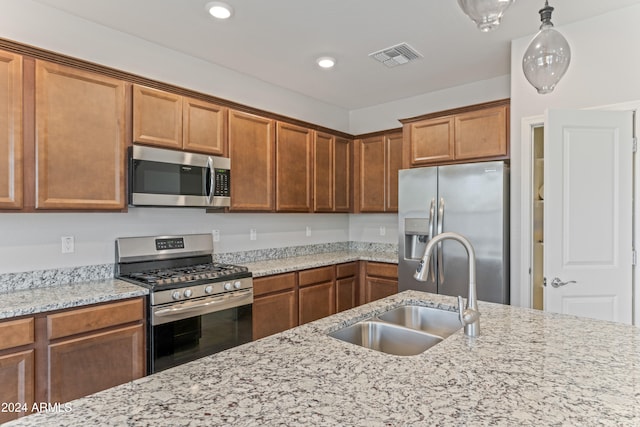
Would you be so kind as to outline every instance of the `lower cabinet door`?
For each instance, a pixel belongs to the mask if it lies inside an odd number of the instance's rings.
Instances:
[[[253,309],[253,338],[254,340],[268,336],[297,326],[298,322],[297,315],[296,292],[294,289],[286,292],[257,297],[254,298]]]
[[[340,312],[354,307],[357,305],[357,296],[356,292],[357,286],[356,277],[349,277],[336,280],[336,312]]]
[[[320,283],[305,287],[299,289],[299,322],[301,325],[330,315],[335,313],[335,290],[334,281]]]
[[[0,356],[0,403],[2,407],[0,411],[0,424],[12,420],[29,413],[34,403],[34,350],[30,349],[22,352],[8,354],[4,356]]]
[[[397,280],[376,278],[367,277],[365,283],[365,301],[366,303],[370,302],[398,293],[398,284]]]
[[[49,368],[48,373],[49,386],[47,400],[51,403],[62,403],[106,389],[145,376],[145,333],[143,324],[138,324],[113,330],[49,344],[48,349]]]

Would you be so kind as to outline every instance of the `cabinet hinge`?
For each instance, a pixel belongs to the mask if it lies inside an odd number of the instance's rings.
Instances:
[[[637,152],[637,137],[633,137],[632,143],[633,145],[633,151],[634,153]]]
[[[632,265],[637,265],[637,252],[636,250],[632,250]]]

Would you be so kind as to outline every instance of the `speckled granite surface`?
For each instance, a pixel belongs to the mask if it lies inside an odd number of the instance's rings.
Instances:
[[[0,293],[54,286],[62,284],[77,283],[110,279],[114,277],[114,264],[102,264],[66,268],[41,270],[25,272],[0,274]]]
[[[393,356],[366,349],[331,338],[325,333],[374,313],[405,303],[438,304],[456,304],[451,297],[409,291],[147,377],[69,403],[68,412],[34,414],[6,426],[228,426],[411,426],[422,425],[465,426],[488,425],[513,426],[545,426],[640,425],[640,329],[635,327],[480,302],[482,336],[475,339],[467,338],[461,330],[420,355],[407,357]]]
[[[8,318],[80,306],[140,296],[148,294],[148,289],[120,280],[114,279],[103,280],[29,289],[10,292],[0,293],[0,319]]]
[[[360,260],[373,261],[398,264],[397,253],[391,252],[381,252],[350,250],[314,254],[308,255],[244,263],[253,274],[254,277],[264,276],[311,268]]]
[[[113,278],[114,266],[108,264],[64,269],[43,270],[23,273],[13,273],[0,275],[0,319],[62,309],[148,294],[148,290]],[[364,243],[344,242],[345,244],[310,245],[309,247],[295,247],[272,251],[252,251],[248,253],[236,253],[234,258],[229,254],[217,261],[246,265],[256,277],[358,260],[364,260],[397,263],[397,251],[393,253],[394,245]],[[270,255],[281,257],[275,259],[263,260]],[[334,251],[317,253],[314,251],[334,249]],[[256,262],[246,262],[251,259],[263,259]]]

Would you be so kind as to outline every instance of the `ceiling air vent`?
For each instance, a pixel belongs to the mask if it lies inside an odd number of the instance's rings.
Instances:
[[[423,57],[420,53],[406,43],[402,43],[370,54],[368,55],[388,67],[393,67],[405,64]]]

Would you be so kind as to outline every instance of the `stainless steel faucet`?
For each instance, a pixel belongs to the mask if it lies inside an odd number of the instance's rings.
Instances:
[[[466,310],[463,306],[463,298],[458,295],[458,311],[460,320],[464,327],[465,335],[472,337],[476,337],[480,335],[480,324],[479,320],[480,314],[477,303],[476,282],[476,267],[475,252],[470,242],[463,236],[457,233],[451,232],[443,232],[430,239],[426,246],[424,255],[414,275],[415,280],[426,281],[428,276],[430,260],[433,248],[441,241],[447,239],[455,240],[461,243],[465,248],[467,252],[469,265],[469,279],[467,303]]]

